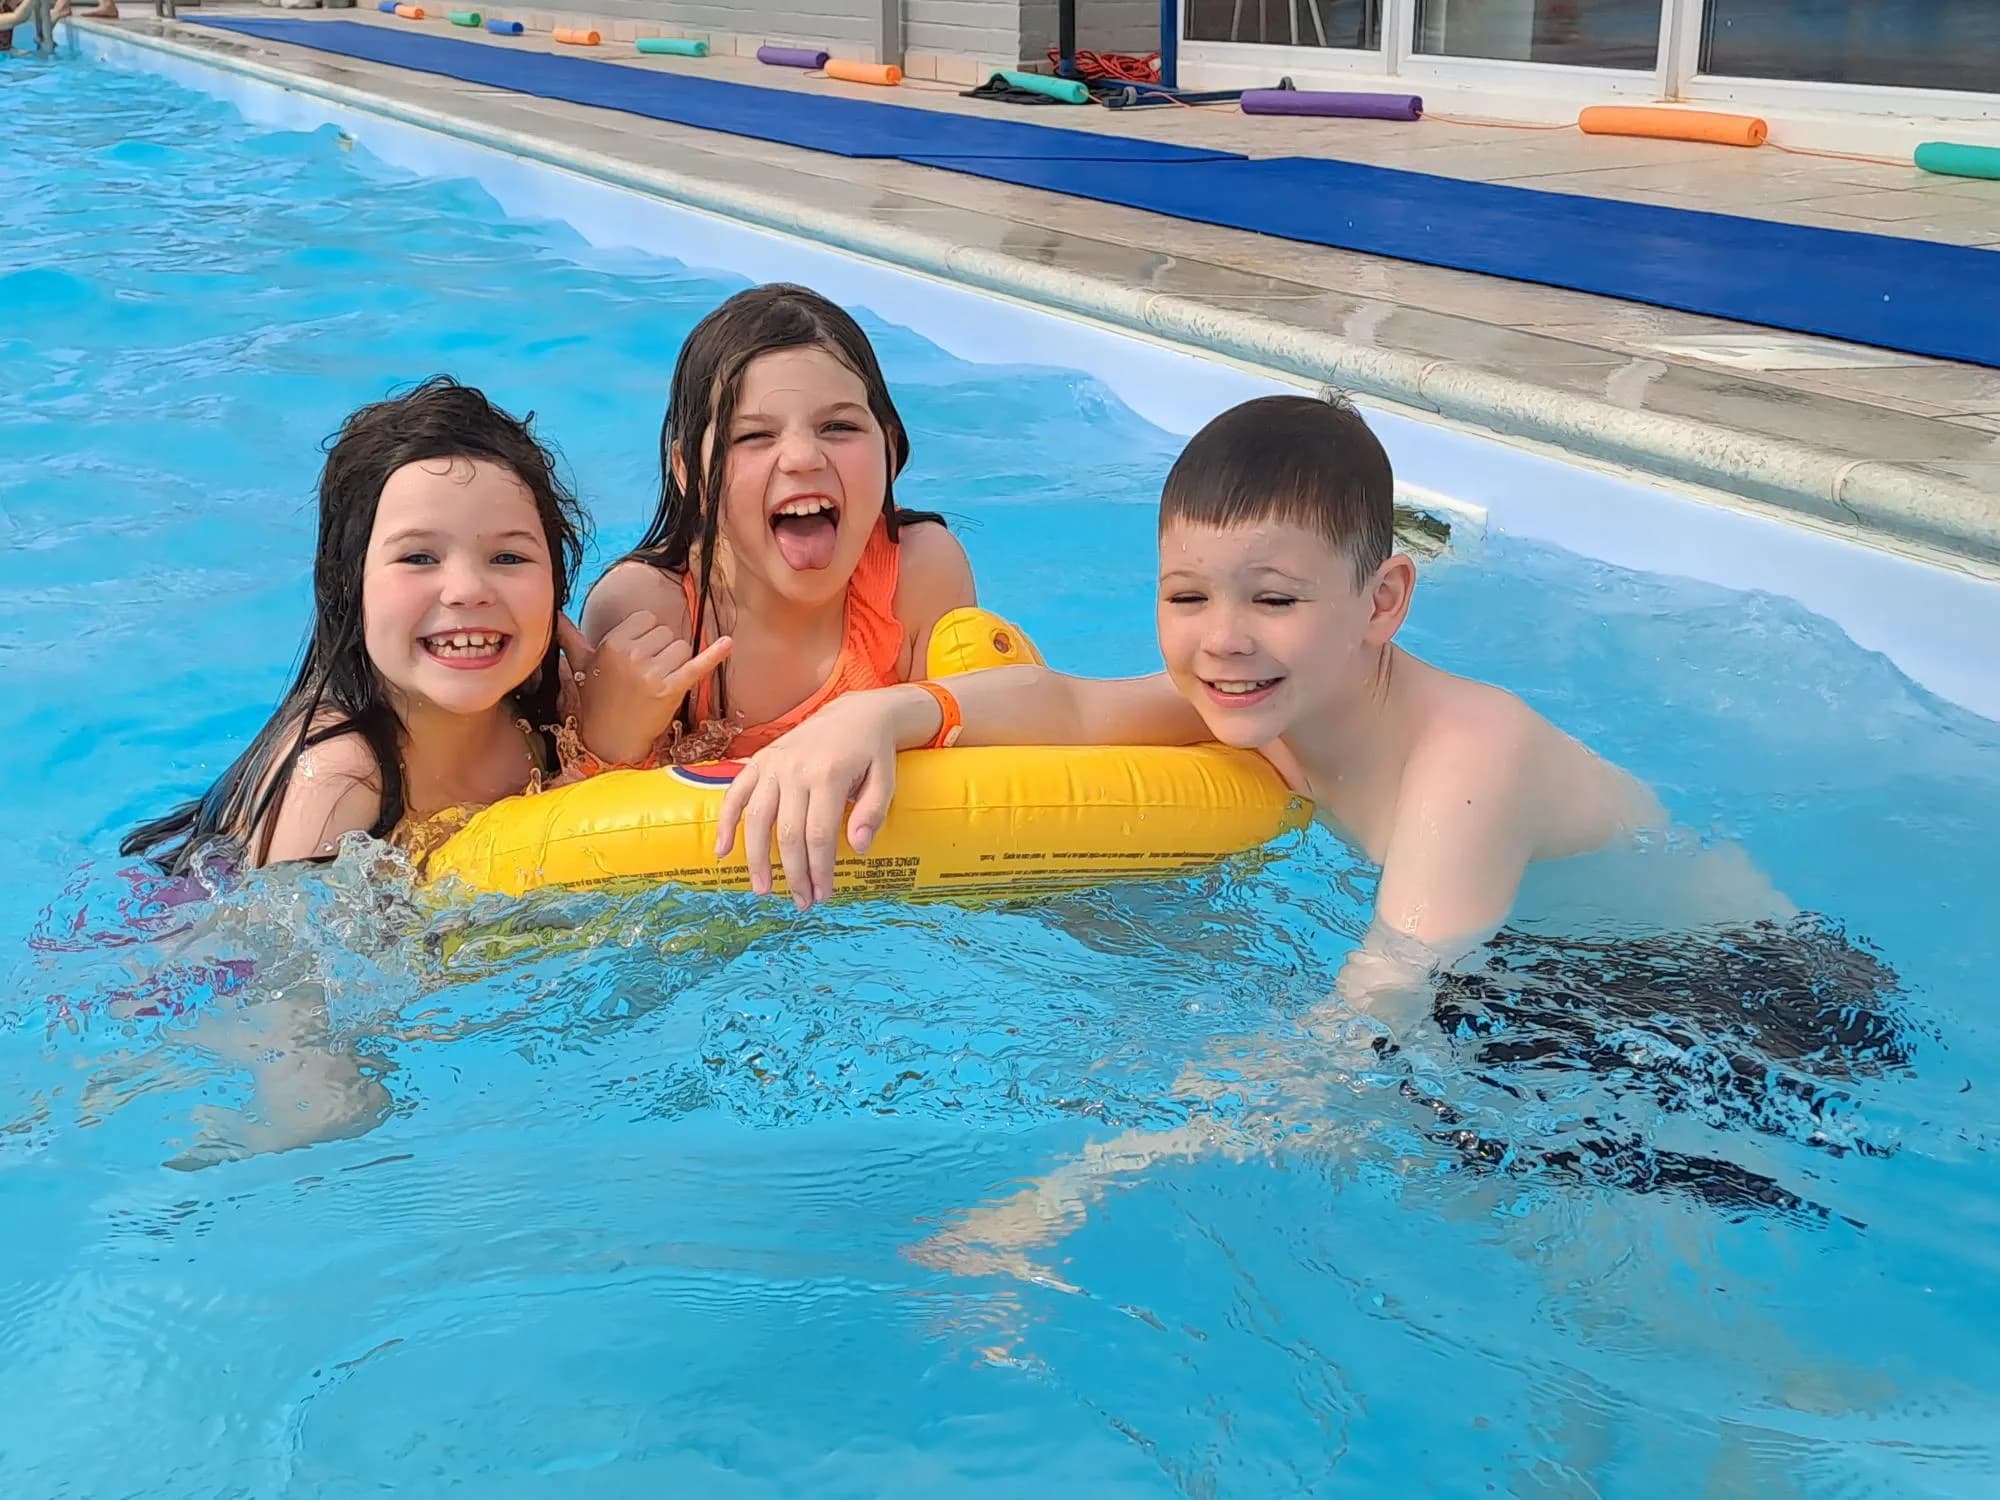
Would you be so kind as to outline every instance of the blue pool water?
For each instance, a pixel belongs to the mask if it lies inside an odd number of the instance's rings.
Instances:
[[[1425,572],[1409,644],[1509,687],[1656,784],[1691,829],[1740,842],[1790,896],[1894,969],[1893,992],[1848,1015],[1837,990],[1801,1031],[1767,972],[1706,937],[1651,950],[1649,986],[1546,932],[1518,940],[1480,994],[1525,971],[1542,1012],[1458,992],[1460,1020],[1509,1014],[1526,1057],[1460,1040],[1419,1070],[1301,1026],[1365,921],[1368,874],[1322,835],[1264,869],[1015,905],[790,911],[744,898],[574,896],[437,914],[364,858],[165,913],[134,896],[113,847],[132,820],[211,777],[257,727],[287,677],[304,619],[317,443],[350,407],[442,367],[539,416],[599,519],[599,560],[634,538],[651,501],[654,435],[677,341],[734,285],[503,216],[476,186],[413,180],[322,132],[253,134],[225,107],[153,80],[86,66],[0,69],[14,145],[0,223],[0,737],[11,748],[10,860],[0,893],[0,1495],[996,1495],[1637,1494],[1982,1495],[2000,1466],[2000,1019],[2000,727],[1941,703],[1796,604],[1609,568],[1502,537],[1467,538]],[[990,603],[1022,620],[1059,664],[1118,673],[1150,667],[1150,503],[1177,445],[1087,379],[1057,369],[973,367],[870,317],[917,446],[903,498],[955,517]],[[1054,1187],[954,1246],[952,1226],[1130,1130],[1159,1158],[1076,1194]]]

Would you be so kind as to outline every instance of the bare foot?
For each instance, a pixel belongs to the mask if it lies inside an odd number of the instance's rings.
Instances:
[[[330,1102],[315,1110],[282,1110],[267,1120],[217,1106],[199,1106],[193,1112],[197,1138],[188,1148],[162,1163],[171,1170],[189,1171],[266,1154],[276,1154],[359,1137],[374,1129],[392,1113],[394,1101],[378,1080],[357,1077],[336,1106]]]
[[[1058,1175],[1035,1183],[1005,1199],[968,1210],[956,1226],[942,1230],[907,1250],[909,1258],[929,1268],[967,1276],[1003,1275],[1073,1293],[1079,1289],[1027,1255],[1028,1250],[1047,1246],[1076,1228],[1084,1220],[1085,1204],[1067,1195]]]
[[[1005,1277],[1071,1294],[1080,1293],[1080,1288],[1016,1248],[997,1248],[972,1242],[946,1231],[907,1250],[910,1259],[931,1269],[966,1277]]]
[[[957,1222],[905,1251],[911,1259],[932,1268],[965,1275],[1004,1275],[1070,1292],[1081,1290],[1028,1255],[1068,1236],[1084,1223],[1089,1209],[1118,1178],[1139,1175],[1160,1161],[1191,1160],[1210,1154],[1240,1160],[1260,1148],[1251,1138],[1208,1121],[1198,1120],[1163,1131],[1127,1131],[1111,1140],[1087,1145],[1080,1155],[1006,1197],[965,1210]]]

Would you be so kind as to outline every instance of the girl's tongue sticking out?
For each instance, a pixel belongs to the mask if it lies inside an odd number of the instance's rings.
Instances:
[[[797,571],[822,570],[830,565],[834,557],[838,532],[838,511],[832,501],[823,496],[807,496],[788,501],[774,512],[770,522],[778,550],[788,566]]]

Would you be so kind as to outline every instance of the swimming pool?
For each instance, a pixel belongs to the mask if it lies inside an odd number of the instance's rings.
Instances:
[[[1790,551],[1778,528],[1663,497],[1395,416],[1385,419],[1404,474],[1492,514],[1426,570],[1408,640],[1508,687],[1655,783],[1691,828],[1740,841],[1786,890],[1894,968],[1886,1022],[1795,1034],[1766,1003],[1688,1023],[1733,954],[1688,942],[1636,986],[1535,934],[1509,952],[1507,974],[1555,962],[1589,1036],[1519,1019],[1555,1056],[1498,1059],[1472,1036],[1440,1072],[1414,1079],[1357,1046],[1270,1080],[1256,1055],[1280,1055],[1361,926],[1367,875],[1323,837],[1264,869],[1011,906],[788,910],[741,898],[567,898],[437,917],[356,862],[179,914],[118,912],[117,833],[227,760],[282,687],[302,623],[316,444],[351,405],[442,366],[541,416],[598,517],[600,559],[632,537],[649,505],[654,434],[678,337],[746,275],[799,274],[862,306],[914,435],[905,500],[953,515],[990,603],[1022,620],[1058,664],[1115,672],[1150,666],[1150,505],[1182,434],[1253,377],[1189,365],[1010,308],[970,321],[955,291],[591,195],[582,185],[363,129],[248,130],[231,107],[146,75],[82,65],[9,73],[21,134],[65,149],[19,159],[0,221],[8,245],[0,418],[0,731],[15,750],[14,865],[1,892],[0,1347],[9,1351],[0,1479],[4,1494],[656,1494],[1328,1493],[1986,1493],[1994,1472],[2000,1321],[1996,1136],[2000,726],[1969,711],[1992,665],[1932,658],[1893,605],[1932,577],[1856,549]],[[1204,1148],[1125,1176],[1054,1240],[983,1260],[911,1253],[939,1229],[1122,1130],[1193,1126]],[[227,1160],[265,1046],[314,1059],[323,1143]]]

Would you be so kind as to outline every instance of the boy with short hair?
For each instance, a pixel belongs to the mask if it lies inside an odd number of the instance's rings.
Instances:
[[[1316,816],[1382,868],[1374,935],[1342,976],[1348,995],[1409,980],[1410,957],[1423,969],[1475,948],[1506,920],[1528,865],[1596,850],[1668,823],[1657,797],[1504,691],[1433,668],[1392,643],[1412,600],[1414,565],[1393,550],[1393,477],[1387,453],[1351,404],[1300,395],[1251,400],[1218,416],[1190,441],[1168,477],[1161,501],[1158,624],[1165,674],[1117,681],[1078,679],[1037,667],[1005,667],[951,679],[947,694],[963,721],[957,744],[1193,743],[1209,739],[1260,751],[1316,809]],[[850,797],[849,842],[863,851],[889,808],[896,751],[933,742],[945,707],[927,687],[906,686],[845,696],[748,762],[723,804],[719,852],[728,852],[740,816],[756,889],[768,892],[773,825],[788,883],[800,908],[829,897],[840,822]]]
[[[718,855],[728,853],[740,819],[755,886],[769,890],[774,827],[787,880],[801,908],[830,895],[841,819],[864,850],[888,811],[898,750],[934,743],[955,712],[962,744],[1196,743],[1208,739],[1256,749],[1309,797],[1318,818],[1383,868],[1368,939],[1346,959],[1337,983],[1338,1001],[1302,1019],[1335,1073],[1290,1075],[1282,1046],[1236,1046],[1221,1080],[1195,1065],[1175,1084],[1176,1097],[1236,1090],[1244,1077],[1278,1070],[1280,1107],[1240,1118],[1198,1111],[1170,1130],[1128,1130],[1090,1147],[1013,1195],[981,1206],[916,1249],[919,1260],[964,1272],[1001,1270],[1065,1285],[1027,1253],[1081,1223],[1090,1205],[1116,1179],[1163,1159],[1276,1150],[1340,1077],[1377,1068],[1396,1050],[1431,1052],[1442,971],[1457,966],[1507,922],[1531,866],[1546,863],[1525,906],[1543,919],[1582,912],[1584,970],[1577,981],[1615,1016],[1671,1003],[1690,1015],[1667,1035],[1709,1035],[1738,1046],[1726,1018],[1742,1021],[1747,995],[1730,990],[1708,997],[1661,955],[1688,945],[1694,966],[1711,966],[1695,934],[1745,955],[1759,968],[1756,995],[1784,996],[1757,1023],[1806,1026],[1801,1056],[1852,1045],[1835,1030],[1823,1036],[1827,976],[1855,988],[1839,1011],[1864,1016],[1873,1042],[1894,1042],[1900,1029],[1877,1008],[1894,977],[1791,923],[1798,915],[1738,848],[1682,847],[1658,798],[1508,693],[1431,667],[1394,644],[1415,587],[1414,566],[1395,552],[1390,460],[1359,414],[1344,402],[1280,395],[1219,415],[1190,441],[1167,480],[1160,506],[1158,632],[1166,672],[1149,678],[1108,681],[1009,667],[842,697],[760,753],[738,774],[721,810]],[[1444,1097],[1406,1079],[1384,1104],[1477,1167],[1516,1148],[1467,1124]],[[1757,1202],[1799,1201],[1757,1170],[1732,1161],[1661,1152],[1652,1186],[1702,1192],[1722,1202],[1732,1184],[1752,1184]],[[1501,1010],[1531,1029],[1527,1056],[1546,1039],[1567,1069],[1594,1056],[1562,1050],[1575,1024],[1557,995],[1548,1012],[1509,986]],[[1639,938],[1630,951],[1638,979],[1623,988],[1593,975],[1614,931]],[[1590,1173],[1597,1157],[1560,1145],[1528,1156],[1558,1175]],[[1594,1151],[1651,1150],[1592,1120]],[[1479,976],[1443,976],[1471,1004],[1492,992]],[[1564,858],[1624,848],[1632,860]],[[1743,1075],[1766,1079],[1772,1066],[1751,1059]]]

